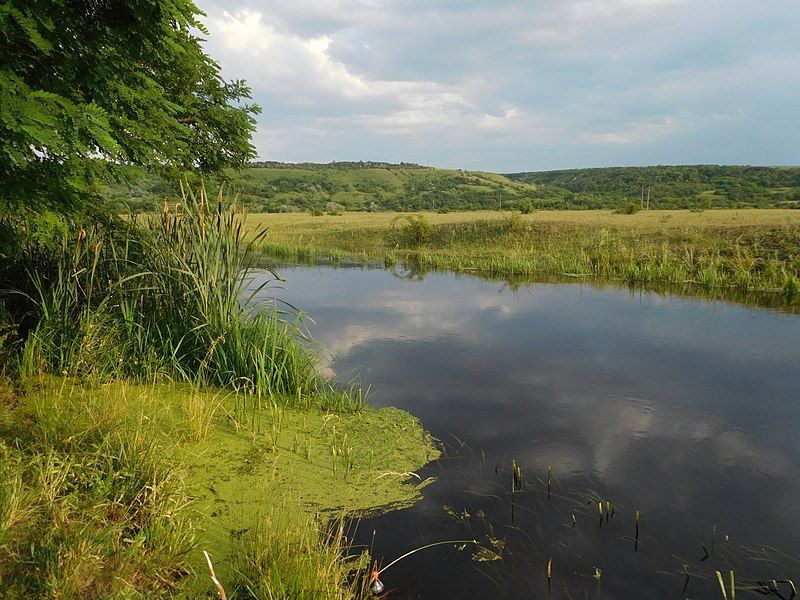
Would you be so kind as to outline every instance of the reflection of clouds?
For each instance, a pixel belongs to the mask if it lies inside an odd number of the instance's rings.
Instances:
[[[537,285],[516,294],[500,284],[434,273],[423,282],[399,281],[382,271],[339,270],[288,270],[284,300],[308,309],[317,321],[310,331],[335,357],[338,374],[345,377],[360,370],[382,402],[399,405],[417,414],[428,428],[444,439],[452,432],[494,461],[517,459],[529,470],[543,472],[549,463],[560,480],[575,485],[601,485],[641,507],[696,515],[711,511],[776,514],[768,524],[797,513],[790,498],[798,491],[798,449],[790,441],[800,423],[793,406],[800,353],[800,318],[728,305],[573,285]],[[493,487],[476,476],[475,481],[459,482],[474,493],[493,493]],[[331,360],[324,367],[332,374]]]
[[[433,300],[420,300],[416,292],[383,291],[367,296],[360,296],[347,304],[347,312],[358,312],[358,323],[342,319],[335,319],[325,323],[324,327],[311,327],[319,341],[334,358],[344,358],[357,347],[378,340],[394,340],[419,341],[452,334],[468,335],[471,329],[465,327],[474,317],[474,310],[496,309],[499,314],[508,315],[514,313],[514,307],[495,293],[478,294],[467,298],[470,305],[465,311],[464,298],[442,296]],[[325,300],[316,305],[318,310],[326,306]],[[333,307],[327,304],[329,310]]]
[[[469,509],[475,524],[479,510],[508,540],[508,560],[496,565],[511,580],[563,540],[573,553],[608,569],[603,582],[604,595],[627,598],[632,590],[653,585],[653,567],[673,569],[673,554],[699,561],[699,543],[708,541],[712,525],[740,542],[794,549],[800,529],[796,499],[800,492],[800,449],[793,441],[800,423],[794,384],[800,371],[800,318],[716,303],[686,300],[588,286],[540,285],[515,293],[499,284],[435,273],[422,282],[398,281],[385,272],[339,271],[286,271],[285,300],[309,310],[316,320],[311,333],[337,357],[335,365],[340,378],[360,371],[365,384],[373,384],[373,402],[398,405],[419,416],[424,425],[460,455],[426,467],[422,475],[439,477],[417,507],[382,517],[375,527],[397,545],[385,554],[394,556],[434,539],[452,539],[461,525],[443,516],[442,505]],[[550,504],[539,494],[518,495],[516,533],[509,531],[509,466],[513,458],[521,464],[526,481],[535,489],[552,464],[556,492],[582,504],[589,488],[621,509],[613,528],[594,535],[578,510],[556,497]],[[656,542],[646,547],[660,561],[644,564],[615,536],[628,534],[632,510],[641,510],[644,534]],[[573,508],[578,514],[578,528],[564,527]],[[415,581],[424,562],[407,562]],[[614,588],[614,577],[625,577],[625,589]],[[441,563],[433,561],[436,578],[442,576]],[[386,523],[396,523],[395,536]]]

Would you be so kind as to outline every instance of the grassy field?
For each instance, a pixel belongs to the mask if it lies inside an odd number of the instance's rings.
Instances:
[[[266,227],[269,233],[261,244],[272,256],[310,261],[319,256],[336,260],[346,257],[378,259],[386,262],[407,261],[422,269],[448,269],[509,278],[534,278],[538,276],[593,277],[624,281],[633,284],[691,285],[708,290],[735,290],[743,293],[764,292],[795,301],[800,291],[800,212],[793,210],[739,210],[686,211],[647,211],[629,215],[606,211],[540,211],[530,215],[487,211],[413,215],[390,213],[350,213],[340,216],[315,217],[305,214],[255,214],[247,216],[247,227]]]

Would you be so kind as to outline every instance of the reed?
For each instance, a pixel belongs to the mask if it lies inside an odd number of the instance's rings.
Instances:
[[[522,474],[521,467],[517,464],[515,460],[512,460],[512,493],[522,491]]]
[[[722,574],[719,570],[715,571],[717,579],[721,592],[722,596],[724,600],[728,600],[728,595],[725,586]]]
[[[172,208],[166,206],[159,218],[148,221],[145,228],[116,231],[95,227],[64,238],[52,278],[30,272],[33,294],[29,294],[39,322],[25,344],[22,363],[25,376],[50,371],[99,380],[122,377],[142,381],[187,381],[206,387],[230,388],[253,397],[257,409],[265,399],[283,402],[293,399],[319,399],[327,411],[356,409],[361,399],[352,402],[347,390],[336,390],[316,374],[315,358],[303,342],[299,318],[253,301],[260,288],[248,289],[257,256],[256,247],[267,231],[245,237],[241,213],[221,193],[212,201],[201,187],[196,193],[186,188],[179,204]]]
[[[549,501],[551,493],[552,475],[552,469],[551,465],[548,465],[547,486],[547,498]]]

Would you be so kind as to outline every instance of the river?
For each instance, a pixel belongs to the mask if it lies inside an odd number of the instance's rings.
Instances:
[[[436,272],[421,278],[401,270],[319,267],[280,268],[284,283],[270,283],[259,295],[278,298],[308,313],[307,330],[324,349],[322,366],[344,381],[356,378],[370,387],[372,404],[397,406],[414,413],[446,449],[445,456],[418,473],[422,478],[435,477],[421,502],[411,508],[361,520],[355,537],[385,563],[413,548],[443,539],[478,539],[480,546],[443,545],[411,555],[381,575],[393,598],[723,598],[715,571],[721,572],[730,598],[730,570],[740,597],[764,580],[799,578],[800,524],[800,316],[778,311],[587,284],[535,284],[514,290],[506,284]],[[520,467],[521,483],[513,492],[512,460]],[[777,583],[780,594],[790,597],[790,585]]]

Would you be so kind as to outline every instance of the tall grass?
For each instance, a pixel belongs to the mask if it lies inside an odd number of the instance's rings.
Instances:
[[[364,575],[369,565],[369,558],[367,554],[349,556],[350,546],[345,534],[344,520],[340,519],[328,524],[315,519],[297,526],[274,526],[268,521],[247,537],[234,565],[235,572],[234,597],[243,600],[356,600],[369,598],[368,581]]]
[[[4,598],[95,599],[117,597],[168,597],[190,571],[189,554],[194,548],[194,530],[185,507],[188,501],[181,484],[160,449],[159,432],[145,423],[129,428],[122,418],[125,411],[117,409],[116,398],[101,398],[50,389],[24,397],[7,395],[1,398],[3,414],[0,424],[0,589]]]
[[[227,204],[222,193],[211,203],[202,188],[196,193],[185,189],[180,205],[165,208],[159,218],[150,220],[144,228],[127,230],[125,235],[95,227],[65,238],[53,277],[47,279],[31,271],[34,304],[38,313],[38,324],[26,341],[22,363],[24,373],[52,372],[103,379],[121,377],[153,381],[165,379],[231,388],[261,397],[292,398],[315,395],[327,389],[316,373],[314,357],[299,339],[301,330],[293,316],[263,309],[251,301],[255,293],[244,294],[255,259],[254,247],[264,235],[243,237],[242,222],[234,204]]]
[[[795,305],[800,297],[800,235],[794,217],[763,211],[731,211],[699,216],[683,212],[657,213],[653,211],[628,216],[608,213],[552,213],[540,212],[535,215],[505,215],[488,218],[480,213],[440,216],[349,215],[337,225],[318,225],[313,228],[303,222],[287,221],[276,246],[291,247],[296,238],[312,239],[316,256],[336,250],[340,256],[366,253],[374,257],[405,261],[418,269],[446,269],[471,272],[493,277],[534,279],[541,276],[584,277],[622,281],[634,286],[668,285],[692,288],[712,296],[756,293],[771,304],[778,301]],[[250,220],[266,226],[272,222],[283,224],[282,216],[264,215]]]

